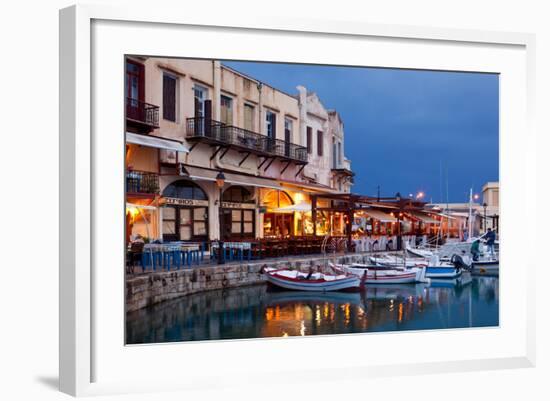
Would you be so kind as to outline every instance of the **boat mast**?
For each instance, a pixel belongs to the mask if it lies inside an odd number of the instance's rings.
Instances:
[[[469,199],[469,203],[468,222],[468,239],[469,241],[473,234],[472,215],[472,208],[473,194],[473,190],[474,189],[470,188]]]

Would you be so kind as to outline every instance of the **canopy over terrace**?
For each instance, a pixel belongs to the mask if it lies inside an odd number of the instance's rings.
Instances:
[[[344,214],[345,228],[345,234],[347,237],[348,249],[352,251],[352,226],[353,218],[356,212],[362,212],[377,220],[386,222],[397,223],[398,237],[398,248],[401,244],[401,220],[409,214],[414,214],[421,217],[425,220],[431,219],[426,213],[424,208],[427,203],[408,198],[403,198],[398,194],[394,197],[372,197],[363,195],[343,193],[337,194],[329,194],[311,195],[312,205],[312,218],[314,222],[314,235],[317,235],[318,214],[323,212]]]

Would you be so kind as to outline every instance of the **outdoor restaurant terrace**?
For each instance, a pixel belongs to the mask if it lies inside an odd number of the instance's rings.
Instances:
[[[400,196],[380,198],[354,194],[339,194],[310,195],[311,204],[305,202],[285,207],[288,213],[297,214],[301,229],[291,233],[267,235],[261,238],[237,238],[224,241],[184,241],[143,243],[145,241],[135,241],[128,244],[127,266],[129,272],[155,271],[212,264],[237,263],[255,260],[298,257],[331,254],[395,251],[402,250],[407,242],[414,245],[433,243],[435,238],[441,238],[441,223],[448,217],[431,209],[426,208],[426,203]],[[305,225],[313,223],[310,231],[304,230]]]

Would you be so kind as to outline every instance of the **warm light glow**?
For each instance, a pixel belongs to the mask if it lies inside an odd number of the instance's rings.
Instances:
[[[419,191],[416,196],[416,199],[422,199],[425,195],[423,191]]]
[[[129,207],[127,207],[126,210],[127,214],[131,214],[130,215],[133,220],[139,213],[139,209],[137,207],[131,206]]]
[[[475,199],[473,200],[478,200],[479,198],[479,194],[474,194],[473,198]]]

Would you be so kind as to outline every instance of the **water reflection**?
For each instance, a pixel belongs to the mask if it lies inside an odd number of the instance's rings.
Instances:
[[[318,293],[283,291],[270,291],[265,285],[196,294],[127,314],[127,344],[158,342],[312,335],[404,330],[496,326],[498,322],[498,277],[472,277],[466,275],[459,280],[436,282],[430,284],[371,285],[362,293]]]

